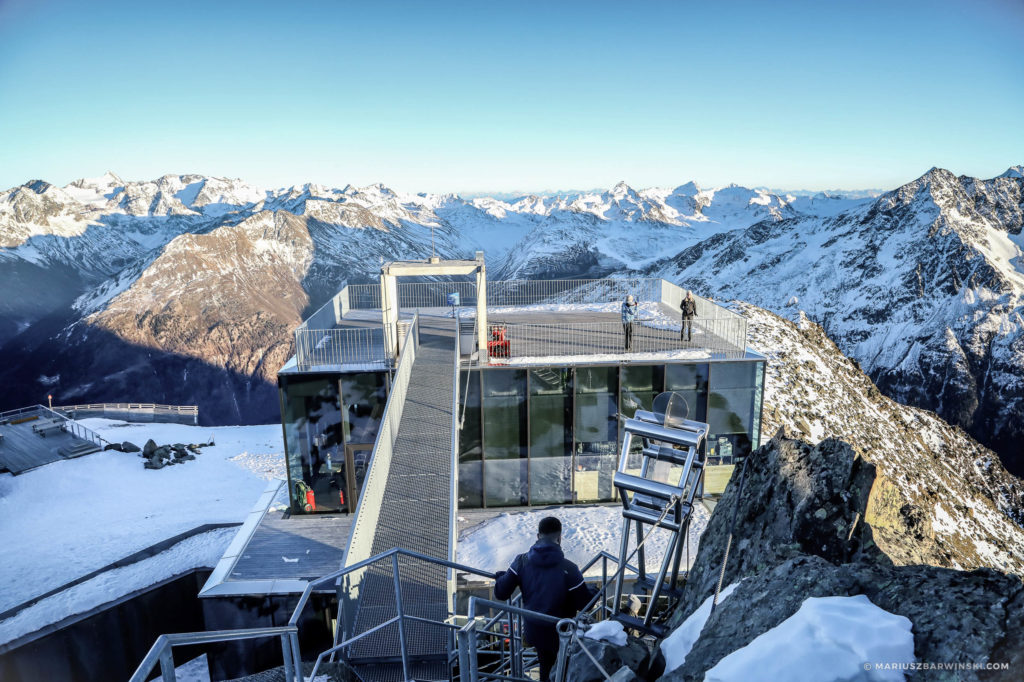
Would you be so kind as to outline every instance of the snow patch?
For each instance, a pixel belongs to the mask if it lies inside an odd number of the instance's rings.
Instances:
[[[898,666],[915,662],[912,622],[905,617],[892,614],[876,606],[864,594],[852,597],[838,596],[806,599],[796,613],[774,628],[757,637],[746,646],[728,655],[706,673],[706,682],[738,682],[756,679],[775,680],[785,679],[794,682],[816,682],[822,680],[844,680],[903,681],[904,675]],[[885,669],[886,664],[897,669]]]

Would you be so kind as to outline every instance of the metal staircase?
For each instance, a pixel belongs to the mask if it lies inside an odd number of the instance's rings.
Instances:
[[[664,620],[678,600],[682,550],[704,470],[702,447],[709,426],[673,416],[670,402],[655,400],[655,412],[640,411],[625,423],[625,437],[614,482],[623,503],[623,526],[619,557],[603,551],[580,569],[585,573],[600,563],[602,576],[598,593],[579,618],[562,620],[523,609],[519,597],[504,603],[470,595],[460,614],[452,587],[456,571],[493,580],[493,573],[456,563],[449,557],[453,529],[449,515],[454,508],[450,455],[457,450],[457,438],[450,441],[428,423],[453,419],[457,379],[443,379],[442,366],[451,361],[458,377],[457,341],[444,339],[443,329],[416,351],[416,344],[403,351],[412,364],[407,370],[408,391],[397,411],[401,417],[392,455],[383,504],[374,523],[373,547],[383,550],[309,583],[286,626],[160,636],[130,681],[145,682],[159,663],[164,682],[175,682],[173,646],[272,637],[280,642],[286,682],[313,679],[326,660],[342,659],[366,682],[373,680],[531,681],[529,670],[536,661],[522,636],[522,618],[557,622],[561,647],[552,679],[563,682],[571,651],[581,651],[595,660],[580,637],[596,620],[612,618],[640,634],[660,636],[665,633]],[[335,644],[318,655],[309,678],[304,678],[297,626],[313,592],[333,589],[339,594]],[[648,576],[645,565],[645,544],[655,528],[669,531],[669,544],[656,576]],[[643,612],[630,610],[625,599],[627,574],[647,600]],[[346,617],[346,604],[354,604],[354,617]],[[637,544],[630,550],[633,532]]]

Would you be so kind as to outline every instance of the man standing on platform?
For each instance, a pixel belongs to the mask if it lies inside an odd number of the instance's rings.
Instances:
[[[692,339],[692,321],[696,314],[696,304],[691,291],[688,290],[684,298],[681,303],[681,315],[682,319],[681,334],[681,340],[685,340],[689,343]]]
[[[624,346],[626,351],[631,351],[632,342],[633,324],[637,317],[638,305],[632,294],[627,296],[621,307],[621,317],[624,330]]]

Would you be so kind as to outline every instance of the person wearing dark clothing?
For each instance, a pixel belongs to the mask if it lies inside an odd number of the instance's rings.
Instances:
[[[625,350],[631,350],[633,329],[633,324],[637,317],[638,305],[636,301],[632,295],[628,295],[622,305],[621,310],[621,317],[624,330],[624,340]]]
[[[505,600],[511,597],[517,587],[521,590],[524,608],[559,618],[572,618],[587,604],[593,596],[576,564],[566,559],[560,547],[562,525],[556,517],[546,517],[539,523],[537,541],[527,553],[518,555],[507,570],[497,573],[494,591],[496,599]],[[548,682],[551,671],[557,659],[559,641],[555,624],[526,618],[524,622],[525,638],[537,651],[541,682]]]
[[[692,340],[692,321],[696,314],[696,307],[695,300],[691,292],[687,291],[686,295],[681,303],[681,314],[682,318],[681,335],[681,339],[685,338],[688,342]]]

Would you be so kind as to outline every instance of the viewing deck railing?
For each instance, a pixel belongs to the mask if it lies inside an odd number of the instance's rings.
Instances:
[[[37,414],[43,418],[61,421],[63,430],[80,439],[92,442],[98,446],[102,447],[108,444],[106,440],[90,429],[54,410],[42,405],[36,405],[3,412],[0,412],[0,420],[17,420]]]
[[[512,362],[524,359],[588,358],[597,362],[643,353],[678,353],[684,358],[687,352],[728,353],[737,351],[743,328],[736,319],[693,319],[690,341],[680,338],[680,331],[653,320],[637,320],[631,326],[631,343],[626,347],[626,329],[621,322],[567,323],[494,323],[488,325],[488,338],[495,339],[490,345],[489,360],[493,363],[506,359]]]
[[[381,328],[337,328],[353,310],[377,310],[381,306],[380,284],[355,284],[346,286],[297,328],[295,333],[296,355],[299,370],[306,371],[315,366],[357,365],[392,367],[394,362]],[[532,306],[579,306],[618,303],[631,294],[641,303],[657,302],[667,307],[677,315],[686,290],[670,282],[656,278],[627,278],[491,281],[487,283],[487,307],[497,313],[502,308],[524,308]],[[713,352],[742,352],[746,349],[747,319],[705,298],[694,295],[696,310],[692,345],[680,341],[678,317],[639,323],[634,333],[638,345],[632,352],[642,352],[700,348]],[[542,357],[550,354],[548,347],[568,348],[577,340],[586,339],[598,346],[588,353],[621,353],[625,348],[612,337],[622,338],[622,327],[612,322],[601,322],[602,327],[589,330],[578,324],[517,325],[513,339],[521,339],[511,353],[515,357]],[[447,294],[457,291],[462,307],[474,307],[477,302],[475,282],[454,280],[397,284],[399,307],[408,309],[448,307]],[[581,354],[558,352],[558,356]],[[527,344],[529,338],[537,339],[537,343]]]

